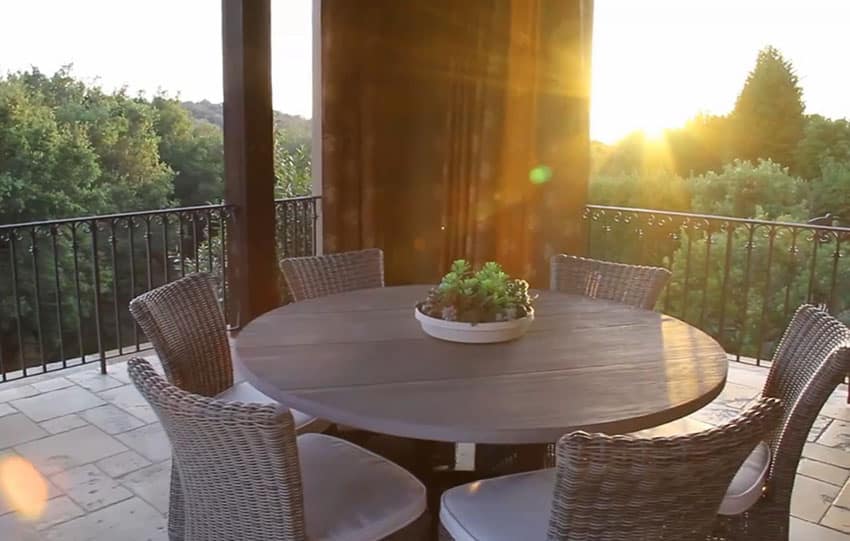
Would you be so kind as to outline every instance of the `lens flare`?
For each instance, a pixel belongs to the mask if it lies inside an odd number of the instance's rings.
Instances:
[[[532,169],[529,173],[529,180],[534,184],[542,184],[549,181],[552,176],[552,169],[545,165],[541,165]]]
[[[11,457],[0,462],[0,494],[19,515],[27,519],[36,519],[44,512],[47,500],[48,488],[46,480],[35,468],[31,463],[20,457]]]

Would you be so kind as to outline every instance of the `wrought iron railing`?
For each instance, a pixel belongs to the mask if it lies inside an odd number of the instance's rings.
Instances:
[[[96,362],[105,370],[108,358],[145,350],[149,345],[126,309],[134,296],[194,271],[206,271],[219,278],[221,300],[228,306],[226,235],[235,218],[232,208],[223,204],[208,205],[24,223],[0,226],[0,382],[25,377],[71,366]],[[316,246],[317,197],[276,200],[278,257],[313,254]]]
[[[850,248],[850,228],[748,219],[680,212],[594,205],[587,205],[584,216],[588,223],[588,250],[591,257],[634,263],[665,266],[673,271],[672,279],[658,303],[663,311],[697,326],[715,337],[736,360],[752,360],[756,365],[769,358],[783,330],[797,306],[803,302],[821,304],[846,322],[850,317],[850,264],[846,257]]]
[[[132,297],[198,269],[220,277],[222,300],[227,304],[227,254],[225,248],[228,228],[235,218],[231,208],[220,204],[0,226],[0,382],[96,361],[104,367],[108,358],[146,349],[147,343],[125,308]],[[674,275],[658,304],[666,312],[694,324],[716,337],[735,358],[761,363],[771,352],[795,307],[804,301],[822,304],[845,321],[850,319],[850,228],[756,220],[657,210],[587,205],[589,256],[605,259],[668,266]],[[318,196],[276,200],[278,258],[316,254],[317,241]]]
[[[280,199],[275,201],[277,224],[276,238],[278,259],[289,257],[294,257],[314,255],[317,250],[317,234],[318,208],[319,196],[307,196],[294,198]]]

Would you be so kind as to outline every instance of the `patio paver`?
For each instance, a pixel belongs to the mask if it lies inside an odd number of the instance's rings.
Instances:
[[[800,463],[798,469],[798,473],[816,479],[841,487],[847,481],[850,471],[837,466],[813,460],[807,458],[803,458]]]
[[[123,500],[130,498],[132,493],[115,480],[92,464],[88,464],[62,472],[51,477],[50,480],[77,504],[87,511],[93,511]]]
[[[32,382],[0,383],[0,461],[17,454],[32,462],[48,481],[48,499],[44,513],[35,522],[19,518],[0,492],[0,531],[17,541],[139,540],[166,541],[165,515],[168,504],[168,487],[171,465],[169,444],[151,409],[127,379],[125,362],[109,365],[109,375],[101,375],[96,364],[41,376]],[[850,541],[850,407],[846,403],[847,386],[843,386],[829,400],[810,435],[798,473],[792,509],[791,538],[796,541]],[[692,416],[689,425],[697,429],[729,420],[758,395],[768,370],[731,362],[727,388],[715,402]]]
[[[98,393],[101,398],[147,423],[152,423],[158,420],[152,409],[137,390],[130,384],[126,384],[122,386],[114,388]]]
[[[121,483],[162,513],[166,513],[168,509],[171,468],[171,461],[165,461],[132,472],[121,478]]]
[[[76,466],[87,464],[118,453],[128,449],[122,444],[93,426],[87,426],[40,439],[21,445],[16,446],[15,450],[23,457],[31,462],[42,474],[49,475],[63,471]]]
[[[48,434],[48,433],[23,414],[17,413],[0,418],[0,449],[10,447],[37,439]]]
[[[25,398],[12,401],[10,405],[33,420],[39,422],[84,410],[101,405],[105,402],[92,393],[80,387],[73,385],[69,387]]]
[[[131,498],[114,505],[63,523],[45,532],[44,539],[48,541],[113,541],[117,540],[150,541],[167,541],[167,530],[164,516],[151,506],[139,498]]]
[[[80,427],[86,426],[88,423],[77,414],[70,414],[39,423],[39,426],[51,434],[56,434]]]
[[[0,386],[0,402],[5,402],[13,400],[41,394],[36,388],[29,384],[17,386],[11,386],[6,388],[4,384]]]
[[[117,478],[144,467],[149,466],[151,462],[134,451],[128,451],[100,460],[96,464],[100,469],[112,477]]]
[[[169,459],[171,455],[170,445],[167,436],[161,426],[157,422],[119,435],[115,437],[127,446],[152,462],[157,462]]]
[[[82,418],[101,429],[108,434],[117,434],[145,426],[145,423],[137,418],[111,404],[107,404],[102,406],[86,410],[81,413]]]

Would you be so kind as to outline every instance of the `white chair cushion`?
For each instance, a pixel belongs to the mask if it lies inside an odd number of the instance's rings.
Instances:
[[[444,492],[441,498],[440,522],[456,541],[506,541],[546,539],[554,489],[555,469],[552,468],[504,476],[458,486]]]
[[[756,503],[761,496],[766,482],[771,459],[770,447],[765,442],[760,442],[744,462],[732,480],[719,509],[718,513],[724,515],[735,515],[745,512]],[[666,437],[697,432],[708,429],[712,426],[689,417],[685,417],[676,421],[632,434],[641,437]]]
[[[303,434],[297,439],[302,478],[307,536],[310,540],[359,541],[378,540],[405,527],[417,519],[426,510],[426,490],[423,484],[411,474],[396,464],[344,440],[320,434]]]
[[[771,459],[771,451],[769,445],[761,441],[750,454],[734,477],[728,489],[718,512],[723,515],[735,515],[745,512],[756,503],[761,496],[766,482]]]
[[[215,397],[223,401],[249,403],[270,404],[279,403],[258,390],[248,382],[239,382]],[[298,433],[313,432],[320,432],[324,430],[329,426],[328,422],[309,415],[294,409],[290,409]]]

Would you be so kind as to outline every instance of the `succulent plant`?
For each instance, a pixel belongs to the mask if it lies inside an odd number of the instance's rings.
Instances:
[[[421,312],[431,317],[446,320],[473,323],[507,321],[522,318],[531,313],[533,300],[528,291],[528,283],[524,280],[511,278],[496,262],[486,262],[476,273],[468,261],[460,259],[453,263],[449,272],[444,276],[439,284],[429,292],[428,297],[416,306]]]

